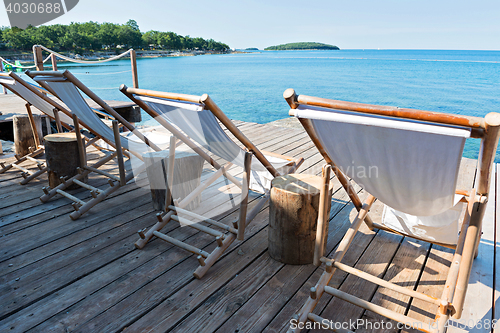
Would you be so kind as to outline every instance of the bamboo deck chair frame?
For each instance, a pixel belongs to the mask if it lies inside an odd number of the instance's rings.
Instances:
[[[9,73],[0,73],[0,78],[10,78],[33,94],[32,96],[23,95],[22,92],[15,89],[10,85],[0,83],[7,89],[19,97],[26,101],[25,106],[27,110],[32,131],[38,149],[32,151],[28,154],[22,157],[15,155],[17,161],[7,165],[0,163],[0,174],[5,172],[12,168],[16,168],[22,172],[21,174],[24,179],[20,183],[24,185],[46,172],[48,169],[43,160],[34,158],[44,153],[44,146],[40,144],[40,139],[34,123],[31,107],[35,104],[39,104],[40,101],[33,100],[33,98],[39,99],[52,107],[52,114],[47,113],[45,110],[38,109],[56,123],[56,128],[58,133],[63,133],[64,129],[69,132],[74,132],[74,120],[71,112],[46,95],[47,91],[42,89],[27,82],[13,72]],[[96,136],[92,139],[82,136],[82,138],[86,141],[85,146],[88,147],[91,145],[101,151],[106,150],[94,143],[101,138],[99,135],[86,127],[84,123],[79,120],[78,124]],[[19,165],[25,161],[29,161],[37,163],[38,170],[34,172]],[[69,117],[68,122],[61,121],[60,112]]]
[[[75,211],[70,214],[71,219],[75,220],[77,219],[107,197],[134,178],[134,172],[126,173],[124,162],[124,156],[130,157],[131,153],[142,161],[142,156],[135,152],[123,148],[121,142],[122,138],[119,133],[119,122],[134,134],[148,146],[156,151],[162,150],[149,140],[132,125],[68,71],[63,72],[55,71],[27,71],[26,74],[55,96],[61,99],[56,93],[44,80],[49,80],[52,82],[68,82],[74,85],[75,88],[89,97],[101,107],[109,114],[115,118],[112,123],[114,143],[97,133],[90,125],[83,123],[75,114],[71,114],[74,120],[75,131],[79,145],[80,160],[84,162],[79,169],[79,174],[69,179],[61,179],[62,183],[54,188],[44,187],[43,190],[45,194],[39,198],[42,202],[46,202],[56,195],[59,194],[74,202],[72,205]],[[81,138],[79,124],[82,124],[99,138],[103,139],[107,144],[114,148],[114,151],[101,159],[91,166],[88,166],[86,160],[86,148],[83,144]],[[92,173],[99,174],[108,178],[109,187],[105,191],[83,182],[84,178]],[[90,191],[92,198],[86,202],[75,197],[64,190],[73,184],[76,184]],[[116,157],[118,163],[119,177],[98,169]],[[139,169],[134,171],[138,173]]]
[[[140,238],[135,244],[136,248],[141,249],[147,244],[150,239],[154,236],[190,252],[196,255],[200,265],[193,274],[196,278],[201,279],[212,265],[219,259],[227,248],[237,239],[241,241],[244,240],[245,229],[269,200],[269,193],[265,193],[251,211],[247,212],[252,155],[262,163],[274,177],[281,175],[267,159],[264,154],[280,158],[288,161],[288,174],[293,172],[304,162],[303,158],[295,159],[287,156],[261,151],[240,131],[207,94],[199,96],[161,92],[127,87],[123,84],[119,90],[173,134],[169,156],[175,156],[174,141],[178,139],[184,143],[217,170],[217,171],[206,180],[187,196],[180,201],[176,201],[176,205],[171,205],[172,193],[167,190],[166,201],[166,211],[157,215],[158,222],[148,230],[144,229],[139,231]],[[176,101],[194,103],[203,105],[205,110],[209,110],[247,150],[245,154],[242,183],[225,171],[231,164],[220,165],[186,135],[163,118],[154,110],[136,96],[144,96]],[[170,220],[180,220],[176,213],[193,214],[183,209],[192,200],[222,175],[242,190],[242,200],[240,204],[238,220],[234,222],[232,227],[213,219],[198,215],[201,220],[213,226],[223,229],[226,234],[212,228],[196,224],[186,224],[191,227],[215,237],[218,246],[210,253],[168,236],[160,232]],[[167,177],[167,182],[173,178],[174,166],[174,158],[170,158]]]
[[[13,168],[21,172],[23,179],[20,184],[24,185],[47,171],[46,162],[35,157],[44,153],[44,147],[41,142],[34,120],[32,109],[33,101],[30,102],[30,97],[24,96],[18,91],[14,89],[9,85],[0,82],[1,85],[14,94],[26,101],[25,105],[35,144],[35,147],[29,147],[30,152],[24,156],[14,155],[17,161],[6,165],[4,163],[0,163],[0,175]],[[34,93],[35,88],[27,83],[14,73],[10,72],[11,73],[0,73],[0,78],[9,78],[20,84]],[[53,112],[54,116],[45,113],[44,110],[39,110],[58,124],[57,127],[58,132],[61,133],[62,129],[61,123],[58,116],[58,109],[54,107]],[[22,163],[28,161],[36,163],[38,170],[34,172],[20,165]],[[71,131],[71,128],[65,124],[62,125]],[[39,96],[34,98],[40,98]]]
[[[404,234],[372,221],[368,212],[376,198],[371,195],[362,203],[347,178],[327,154],[315,132],[309,119],[299,118],[300,122],[324,158],[327,163],[323,169],[324,185],[329,183],[331,169],[335,173],[357,210],[358,214],[330,259],[324,257],[323,244],[316,244],[314,260],[314,264],[318,266],[324,263],[326,267],[317,284],[310,289],[310,295],[298,314],[293,318],[299,323],[295,329],[290,328],[289,332],[299,332],[302,324],[309,320],[320,324],[324,318],[312,313],[324,292],[360,307],[404,324],[410,324],[416,329],[434,332],[444,332],[446,323],[451,318],[460,319],[462,312],[473,261],[476,256],[481,236],[481,226],[488,198],[493,164],[500,134],[500,114],[492,112],[483,118],[385,106],[380,106],[332,100],[296,94],[293,89],[287,89],[283,95],[291,108],[289,116],[295,116],[295,109],[301,105],[356,112],[363,114],[380,115],[402,119],[406,119],[471,128],[471,138],[480,138],[481,142],[478,177],[475,188],[464,190],[458,189],[455,193],[466,196],[467,208],[456,246],[431,242],[435,244],[453,248],[455,252],[441,297],[437,298],[394,284],[347,265],[340,263],[363,221],[371,230],[375,228],[418,239],[411,235]],[[423,329],[429,325],[408,316],[392,311],[329,286],[328,285],[336,269],[355,275],[370,282],[408,296],[429,302],[437,307],[435,320],[429,330]],[[327,197],[326,190],[329,185],[325,185],[321,195],[316,239],[323,239],[324,227],[328,221],[329,213],[325,211]]]

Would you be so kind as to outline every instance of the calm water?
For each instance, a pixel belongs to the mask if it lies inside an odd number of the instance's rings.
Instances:
[[[282,96],[285,89],[294,88],[297,93],[321,97],[374,104],[387,105],[478,116],[483,116],[492,111],[500,112],[500,51],[443,51],[411,50],[341,50],[337,51],[268,51],[260,53],[148,59],[138,59],[139,83],[141,88],[198,95],[208,93],[230,118],[261,123],[288,117],[288,106]],[[70,70],[104,99],[126,100],[117,88],[121,83],[132,86],[129,60],[120,60],[98,66],[60,66]],[[466,146],[464,156],[477,159],[478,140]],[[500,153],[495,160],[500,163]]]

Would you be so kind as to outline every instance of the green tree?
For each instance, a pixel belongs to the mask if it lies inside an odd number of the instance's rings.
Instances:
[[[152,30],[142,34],[136,20],[129,20],[124,24],[118,24],[106,22],[101,24],[93,21],[82,23],[73,22],[69,25],[55,25],[35,27],[30,26],[23,30],[18,28],[0,27],[0,45],[10,49],[30,51],[34,44],[40,44],[58,51],[72,51],[76,52],[108,49],[115,49],[119,47],[134,48],[151,47],[173,50],[207,50],[224,51],[230,48],[226,45],[212,39],[206,40],[200,37],[193,38],[188,35],[182,36],[170,31],[164,32]]]
[[[98,40],[101,45],[101,49],[102,48],[106,49],[113,48],[117,45],[119,25],[112,23],[104,23],[100,25],[99,30],[96,35],[97,40]]]

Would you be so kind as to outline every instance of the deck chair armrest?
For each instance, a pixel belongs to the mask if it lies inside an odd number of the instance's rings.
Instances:
[[[261,149],[261,153],[268,156],[273,157],[284,159],[290,161],[294,161],[295,159],[293,157],[282,155],[275,153],[262,150]]]

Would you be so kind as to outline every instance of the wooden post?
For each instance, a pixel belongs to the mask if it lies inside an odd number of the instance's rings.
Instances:
[[[317,223],[320,206],[320,194],[323,183],[323,179],[317,176],[304,174],[290,174],[273,179],[270,195],[269,234],[269,254],[274,260],[289,264],[308,264],[313,263],[315,248]],[[326,206],[322,207],[326,212],[330,212],[332,191],[333,185],[328,181],[328,190],[324,202]],[[323,237],[327,237],[328,223],[323,226]],[[326,239],[317,241],[326,246]]]
[[[36,68],[37,71],[42,71],[44,70],[43,63],[43,59],[42,50],[40,46],[38,45],[34,45],[33,47],[34,61]]]
[[[30,153],[30,147],[37,149],[33,131],[31,126],[30,117],[27,115],[15,115],[13,119],[14,141],[15,153],[19,158]],[[36,128],[36,132],[41,136],[41,115],[33,115],[33,119]]]
[[[48,170],[49,185],[52,189],[62,183],[61,177],[68,179],[78,174],[77,170],[81,165],[81,160],[76,133],[58,133],[45,136],[45,151]],[[77,188],[80,186],[74,184],[67,188],[70,189]]]
[[[135,88],[139,88],[138,77],[137,65],[136,56],[136,52],[135,50],[131,50],[130,55],[131,61],[132,73],[133,87]]]
[[[51,59],[52,67],[53,71],[57,71],[57,59],[55,54],[51,54]]]

